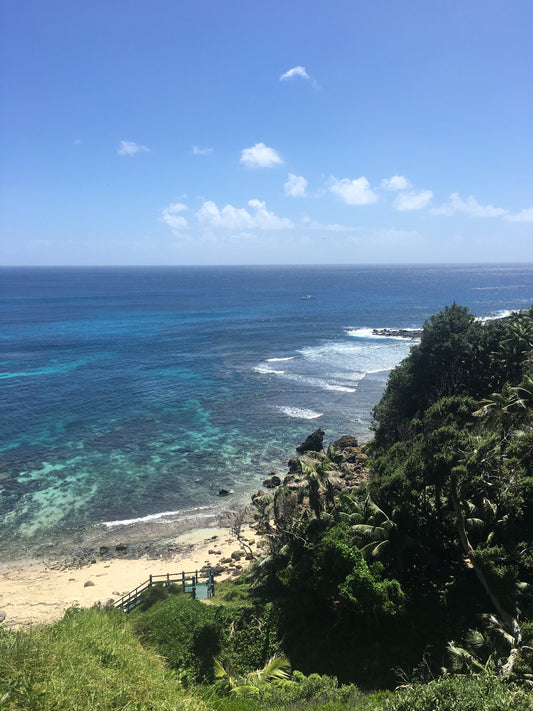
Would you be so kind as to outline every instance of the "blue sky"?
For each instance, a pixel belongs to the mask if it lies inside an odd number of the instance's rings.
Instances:
[[[428,262],[533,262],[533,3],[529,0],[387,0],[244,1],[198,0],[0,0],[2,59],[0,264],[10,265],[375,263]]]

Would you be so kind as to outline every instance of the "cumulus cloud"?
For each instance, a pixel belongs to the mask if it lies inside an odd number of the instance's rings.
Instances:
[[[394,204],[396,209],[401,211],[416,210],[423,209],[429,204],[433,197],[433,192],[429,190],[417,192],[413,191],[398,194]]]
[[[464,213],[472,217],[480,217],[491,218],[503,216],[508,213],[507,209],[495,207],[491,205],[480,205],[473,196],[469,196],[466,200],[460,197],[458,193],[451,194],[448,202],[433,210],[433,214],[451,216],[457,213]]]
[[[201,228],[208,230],[222,229],[226,230],[239,231],[256,229],[261,230],[273,230],[290,229],[294,226],[291,220],[277,216],[273,213],[267,210],[265,202],[256,199],[248,200],[249,210],[242,208],[237,208],[229,204],[221,209],[212,201],[205,201],[196,214],[196,217]]]
[[[406,190],[411,187],[411,183],[405,176],[395,175],[388,179],[384,178],[381,182],[381,188],[385,190],[392,191],[397,191]]]
[[[149,152],[149,148],[143,145],[139,145],[134,142],[129,141],[121,140],[117,152],[119,155],[133,157],[140,152]]]
[[[160,219],[174,231],[177,232],[188,228],[187,219],[178,214],[188,209],[186,205],[182,203],[173,203],[166,207],[162,212]]]
[[[285,194],[292,197],[305,197],[306,195],[307,181],[304,177],[289,173],[287,182],[285,182],[284,186]]]
[[[332,176],[329,181],[329,190],[340,198],[346,203],[350,205],[364,205],[374,203],[379,199],[376,194],[372,189],[368,180],[363,176],[359,178],[351,180],[346,178],[339,180]]]
[[[213,201],[205,201],[196,214],[196,217],[201,228],[206,229],[216,229],[221,228],[233,230],[240,230],[252,228],[253,224],[250,214],[243,208],[236,208],[228,204],[220,211]]]
[[[202,147],[194,145],[192,148],[192,154],[195,155],[207,155],[213,152],[215,150],[212,148],[206,147]]]
[[[283,164],[283,160],[276,150],[267,146],[261,142],[249,148],[243,149],[241,155],[240,162],[244,165],[251,168],[265,168]]]
[[[505,219],[512,222],[533,222],[533,207],[524,209],[517,213],[513,213],[506,215]]]

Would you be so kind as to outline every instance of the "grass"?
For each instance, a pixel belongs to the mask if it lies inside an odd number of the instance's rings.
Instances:
[[[180,688],[176,677],[156,654],[142,648],[123,613],[119,612],[105,613],[97,609],[81,610],[74,608],[67,612],[63,620],[51,626],[24,632],[11,632],[0,629],[0,709],[87,711],[127,710],[132,711],[204,711],[207,707],[204,702]]]

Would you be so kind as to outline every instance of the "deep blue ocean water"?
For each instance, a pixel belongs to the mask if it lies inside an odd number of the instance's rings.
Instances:
[[[0,549],[5,554],[13,547],[105,523],[155,517],[163,512],[198,520],[220,504],[219,488],[233,489],[236,499],[255,490],[272,469],[281,474],[296,445],[320,425],[329,442],[348,432],[363,441],[370,439],[371,410],[383,390],[389,370],[408,354],[411,341],[371,336],[370,328],[415,328],[453,300],[483,318],[530,306],[533,301],[533,265],[494,266],[306,267],[0,268]]]

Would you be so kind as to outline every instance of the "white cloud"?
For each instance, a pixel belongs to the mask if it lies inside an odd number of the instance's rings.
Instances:
[[[134,142],[129,141],[121,140],[118,148],[117,153],[124,156],[134,157],[137,153],[142,152],[149,152],[149,148],[143,145],[139,145]]]
[[[317,221],[313,220],[307,216],[306,216],[301,219],[301,223],[308,229],[323,231],[334,232],[352,232],[358,228],[348,227],[336,223],[330,224],[323,224]]]
[[[279,81],[290,81],[296,79],[303,79],[309,82],[316,89],[320,88],[318,84],[306,71],[305,67],[299,65],[292,68],[280,76]]]
[[[452,193],[450,197],[449,201],[441,206],[432,210],[433,214],[451,216],[459,212],[464,213],[472,217],[483,217],[490,218],[503,216],[508,213],[507,209],[495,207],[491,205],[480,205],[473,196],[469,196],[466,200],[460,197],[458,193]]]
[[[229,204],[220,210],[213,201],[205,201],[196,214],[196,217],[201,228],[209,230],[222,229],[236,231],[250,230],[254,229],[261,230],[273,230],[290,229],[294,226],[291,220],[279,217],[267,210],[265,202],[255,199],[248,201],[249,211],[244,208],[237,208]]]
[[[248,148],[242,150],[240,161],[242,164],[252,168],[261,168],[270,167],[283,164],[283,160],[276,150],[267,146],[261,142],[252,147]]]
[[[396,209],[401,211],[418,210],[426,207],[433,198],[433,193],[430,189],[424,191],[416,192],[412,191],[407,193],[399,193],[394,204]]]
[[[328,187],[331,192],[339,197],[346,203],[350,205],[364,205],[374,203],[379,199],[376,194],[371,188],[369,181],[363,176],[359,178],[351,180],[346,178],[339,180],[332,176],[329,181]]]
[[[290,229],[294,226],[291,220],[287,218],[278,217],[274,213],[267,211],[265,202],[256,199],[252,199],[247,204],[255,211],[253,217],[255,227],[259,229],[268,230]]]
[[[521,210],[519,213],[513,213],[506,215],[505,219],[512,222],[533,222],[533,207]]]
[[[280,81],[284,81],[293,79],[298,78],[302,78],[310,81],[311,79],[306,70],[304,66],[297,66],[292,68],[280,76]]]
[[[404,176],[395,175],[388,179],[384,178],[381,182],[381,188],[385,190],[392,191],[396,191],[405,190],[411,187],[410,181]]]
[[[186,219],[178,214],[179,213],[188,209],[186,205],[182,203],[172,203],[162,211],[161,220],[170,227],[173,231],[178,232],[189,227]]]
[[[207,155],[213,152],[215,150],[212,148],[206,147],[202,147],[194,145],[192,148],[192,154],[195,155]]]
[[[307,181],[304,177],[289,173],[287,182],[284,185],[285,194],[292,197],[305,197],[306,195]]]
[[[232,230],[238,230],[249,229],[253,227],[253,222],[251,217],[247,211],[243,208],[236,208],[228,204],[220,211],[213,201],[205,201],[196,214],[197,219],[201,227],[205,229],[215,229],[220,228]]]

